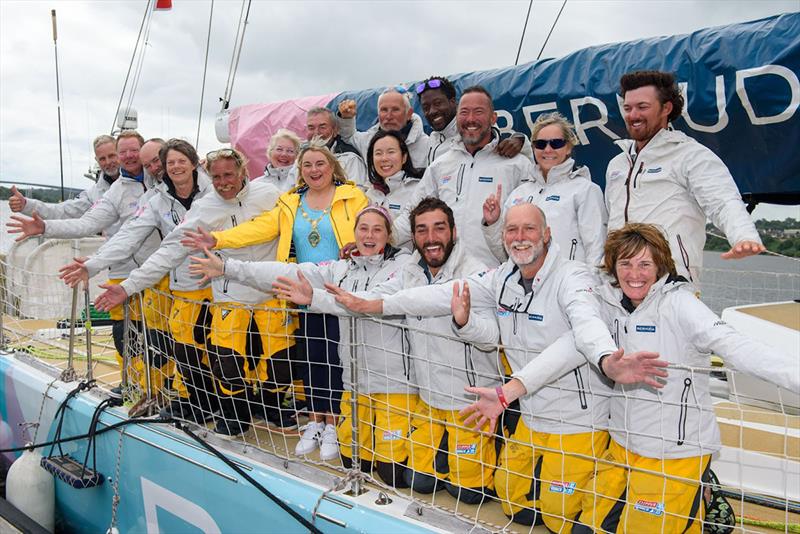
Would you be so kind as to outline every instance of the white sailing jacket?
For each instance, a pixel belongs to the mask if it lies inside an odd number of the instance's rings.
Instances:
[[[760,238],[742,201],[741,196],[726,166],[713,152],[682,132],[665,129],[657,133],[637,155],[634,140],[615,141],[623,152],[613,158],[607,168],[605,197],[609,216],[608,231],[620,228],[627,222],[639,222],[660,225],[666,233],[678,273],[697,284],[706,237],[705,230],[706,218],[723,231],[731,245],[746,239],[760,243]]]
[[[448,295],[446,308],[430,314],[407,314],[402,311],[403,300],[391,312],[387,307],[388,300],[403,289],[417,288],[416,294],[426,295],[439,292],[443,286],[451,287],[450,282],[484,270],[485,266],[456,243],[448,260],[430,281],[419,252],[415,251],[397,275],[366,293],[358,293],[365,298],[384,298],[383,314],[391,316],[406,315],[413,367],[421,398],[432,407],[445,410],[460,410],[473,402],[473,396],[464,391],[464,386],[495,387],[502,384],[502,372],[496,347],[478,346],[458,341],[451,332],[452,318]],[[313,296],[317,299],[317,290]]]
[[[251,182],[260,181],[264,181],[275,186],[281,194],[288,191],[297,185],[297,168],[294,164],[286,167],[276,168],[269,162],[265,168],[265,174],[255,178]]]
[[[44,238],[78,238],[91,236],[103,232],[108,239],[116,234],[127,220],[135,214],[140,205],[140,200],[146,200],[156,183],[146,173],[144,181],[140,182],[132,178],[121,175],[89,210],[78,219],[62,219],[46,220],[45,225]],[[109,278],[116,279],[125,278],[133,270],[140,265],[158,248],[160,239],[158,234],[154,229],[138,249],[133,251],[132,258],[109,266]]]
[[[611,393],[611,386],[578,352],[596,359],[617,349],[600,316],[591,290],[595,280],[582,263],[563,259],[553,245],[548,252],[544,264],[533,281],[531,292],[526,293],[520,282],[520,270],[509,260],[498,268],[468,276],[471,299],[471,314],[468,322],[463,328],[455,330],[462,339],[477,343],[497,343],[499,338],[503,344],[508,362],[515,376],[548,347],[558,340],[568,340],[568,344],[559,346],[573,351],[569,356],[576,365],[559,372],[552,383],[520,399],[524,419],[531,429],[541,432],[564,434],[580,433],[605,428],[608,420],[608,399]],[[384,313],[401,313],[440,314],[450,310],[452,284],[446,284],[423,293],[419,290],[405,291],[384,298]]]
[[[214,191],[193,203],[183,220],[163,241],[161,246],[140,269],[133,272],[121,285],[131,294],[153,285],[167,272],[187,260],[188,256],[203,253],[183,246],[180,242],[183,238],[185,229],[195,231],[199,227],[209,231],[214,231],[227,229],[249,220],[274,207],[279,194],[274,185],[261,181],[252,183],[246,179],[245,185],[233,200],[225,200]],[[215,279],[212,283],[213,298],[215,303],[233,302],[253,305],[262,303],[272,296],[244,284],[222,279]],[[275,260],[276,242],[270,243],[237,249],[228,249],[216,252],[222,256],[254,261]],[[193,283],[189,289],[194,290],[200,287],[195,279],[190,279]]]
[[[712,353],[721,356],[727,365],[792,391],[800,391],[800,362],[797,357],[759,343],[739,333],[720,319],[697,298],[688,282],[671,280],[667,275],[653,285],[643,302],[630,314],[621,304],[622,291],[611,286],[607,277],[599,290],[604,318],[620,346],[628,353],[645,350],[659,353],[660,358],[670,362],[665,387],[657,389],[644,385],[616,385],[616,393],[610,403],[611,418],[609,428],[612,438],[621,445],[637,454],[652,458],[684,458],[710,454],[720,449],[720,436],[709,388],[710,357]]]
[[[342,314],[342,309],[324,289],[324,283],[331,283],[351,292],[368,291],[377,285],[395,276],[411,257],[407,252],[396,249],[387,249],[387,253],[368,257],[354,255],[349,259],[322,263],[318,265],[312,263],[254,262],[227,259],[225,263],[225,279],[234,280],[264,291],[271,291],[271,285],[278,276],[296,278],[298,270],[302,272],[312,286],[321,291],[315,291],[310,310],[319,313]],[[353,343],[350,336],[349,317],[340,317],[339,357],[343,368],[343,383],[352,384],[350,365],[351,361],[351,349],[354,345],[357,351],[359,392],[364,394],[377,393],[416,393],[410,361],[408,355],[408,341],[402,328],[365,319],[357,319],[357,341]],[[402,322],[402,317],[389,317],[384,319]]]
[[[56,203],[45,202],[35,199],[28,198],[24,207],[22,213],[30,217],[35,210],[42,219],[71,219],[80,217],[91,208],[94,203],[98,201],[109,188],[116,178],[109,178],[104,172],[100,171],[96,182],[82,192],[75,198]]]
[[[607,231],[607,214],[602,189],[592,182],[588,168],[584,166],[576,166],[573,158],[569,158],[561,164],[552,168],[545,180],[538,165],[534,166],[532,176],[524,181],[508,195],[504,207],[504,211],[514,205],[525,202],[533,203],[542,209],[545,213],[553,242],[558,244],[561,252],[567,259],[581,261],[593,268],[602,262]],[[503,216],[491,226],[482,226],[486,242],[499,261],[504,261],[507,257],[503,246],[502,234]]]
[[[383,207],[388,210],[394,220],[400,215],[422,179],[409,176],[402,170],[385,179],[390,191],[386,194],[370,185],[370,189],[366,190],[366,195],[370,203]]]
[[[126,222],[119,231],[101,246],[85,263],[90,277],[114,264],[124,261],[155,231],[160,240],[174,230],[177,225],[183,220],[187,212],[186,208],[169,191],[168,184],[162,181],[153,188],[147,198],[142,200],[137,210]],[[170,289],[186,291],[196,289],[197,283],[191,278],[188,268],[189,263],[188,258],[173,268],[169,273]],[[205,173],[198,173],[196,180],[196,191],[192,204],[213,190],[210,180]]]
[[[410,242],[412,234],[408,214],[423,198],[431,196],[443,200],[453,210],[460,243],[467,248],[469,253],[488,266],[498,266],[499,262],[486,243],[481,228],[482,206],[488,196],[496,193],[497,183],[502,184],[503,202],[523,179],[529,178],[532,172],[532,162],[521,153],[512,158],[503,157],[495,152],[499,138],[495,133],[493,139],[473,155],[469,153],[459,138],[447,153],[436,159],[426,171],[422,179],[393,225],[396,242],[404,245]]]
[[[429,145],[428,136],[424,132],[422,120],[415,112],[411,119],[412,126],[405,140],[414,168],[423,169],[427,166],[427,157]],[[381,125],[376,124],[364,132],[356,131],[355,118],[344,119],[337,116],[340,132],[340,137],[346,142],[353,145],[360,153],[362,158],[366,158],[369,145],[373,137]],[[368,182],[366,172],[361,183]],[[358,181],[351,178],[352,181]]]

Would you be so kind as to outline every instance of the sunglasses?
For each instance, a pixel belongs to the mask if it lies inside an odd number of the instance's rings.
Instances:
[[[426,88],[433,89],[439,89],[442,85],[442,81],[438,79],[433,79],[426,82],[422,82],[416,86],[415,90],[418,95],[424,92]]]
[[[242,163],[242,157],[238,151],[231,149],[226,148],[224,149],[220,149],[209,152],[206,155],[206,161],[209,163],[218,159],[223,158],[229,158],[234,159],[240,166]]]
[[[554,139],[538,139],[533,142],[533,146],[538,150],[544,150],[548,144],[555,150],[563,148],[567,144],[566,139],[556,138]]]

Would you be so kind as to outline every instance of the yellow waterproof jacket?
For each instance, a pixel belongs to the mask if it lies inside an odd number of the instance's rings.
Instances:
[[[307,190],[307,186],[301,185],[296,187],[280,196],[275,207],[248,221],[228,230],[211,233],[217,240],[216,249],[237,248],[259,244],[279,238],[276,256],[277,261],[285,262],[290,260],[293,227],[295,218],[300,202],[301,194]],[[350,182],[345,182],[337,185],[333,199],[329,216],[339,248],[355,240],[354,234],[355,216],[368,204],[368,200],[362,191]]]

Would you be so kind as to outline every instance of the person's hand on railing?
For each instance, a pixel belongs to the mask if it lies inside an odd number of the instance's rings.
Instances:
[[[275,282],[272,285],[273,291],[278,298],[290,301],[298,305],[307,305],[311,304],[313,296],[313,288],[302,272],[298,270],[296,280],[288,277],[277,277]]]
[[[184,237],[181,241],[181,244],[188,248],[200,250],[206,249],[212,249],[216,246],[217,240],[208,232],[199,226],[196,232],[189,230],[184,230]]]
[[[213,279],[224,275],[224,261],[206,247],[202,247],[206,257],[194,256],[190,256],[191,262],[189,266],[189,270],[192,276],[203,276],[197,284],[201,285]]]
[[[28,200],[17,190],[16,186],[12,185],[11,190],[11,195],[9,199],[9,206],[12,212],[21,212],[24,208]]]
[[[88,271],[84,264],[87,261],[88,257],[75,257],[72,262],[64,266],[59,269],[59,278],[64,281],[65,284],[72,288],[76,287],[80,282],[88,283],[89,278]]]
[[[13,215],[9,218],[12,220],[7,223],[8,233],[12,234],[21,233],[21,235],[14,240],[17,242],[21,241],[29,237],[43,234],[45,229],[45,224],[43,219],[34,211],[31,218],[25,216],[17,215]]]
[[[658,378],[665,378],[669,375],[665,369],[670,363],[659,359],[659,353],[641,351],[629,354],[625,354],[622,347],[615,352],[603,357],[600,362],[601,370],[607,377],[616,382],[624,384],[644,383],[655,388],[663,388],[665,382],[656,380]]]
[[[378,315],[382,314],[383,308],[383,299],[369,300],[358,297],[350,293],[334,284],[326,283],[325,288],[330,294],[334,295],[336,301],[351,311],[356,313]]]
[[[110,311],[111,309],[124,303],[128,296],[124,288],[121,285],[105,283],[100,285],[99,287],[106,290],[95,299],[95,308],[100,311]]]

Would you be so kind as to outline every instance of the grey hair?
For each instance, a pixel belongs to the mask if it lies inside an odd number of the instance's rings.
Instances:
[[[543,223],[543,229],[548,227],[547,218],[545,213],[537,204],[530,202],[525,201],[511,206],[503,211],[503,229],[505,226],[508,213],[511,209],[515,207],[520,206],[527,204],[533,206],[539,213],[542,219]]]
[[[275,132],[270,139],[267,151],[267,155],[268,157],[276,146],[278,141],[282,139],[287,139],[294,145],[295,151],[299,151],[301,141],[295,132],[284,128],[281,128]]]
[[[533,142],[540,131],[545,127],[552,125],[556,125],[560,127],[566,141],[573,147],[580,143],[575,133],[573,124],[561,114],[559,112],[543,113],[538,116],[532,127],[531,140]]]
[[[104,144],[109,143],[114,143],[116,146],[116,139],[109,135],[103,134],[98,136],[93,140],[92,145],[94,150],[96,151],[98,147]]]
[[[306,112],[306,116],[325,114],[327,115],[334,126],[336,125],[336,118],[334,112],[327,108],[320,106],[316,106],[311,108]]]
[[[380,96],[378,100],[378,110],[379,108],[379,103],[380,97],[384,96],[384,95],[393,93],[398,94],[401,96],[405,105],[405,112],[412,108],[411,97],[411,93],[407,91],[405,93],[401,93],[394,87],[390,87],[383,91]]]

